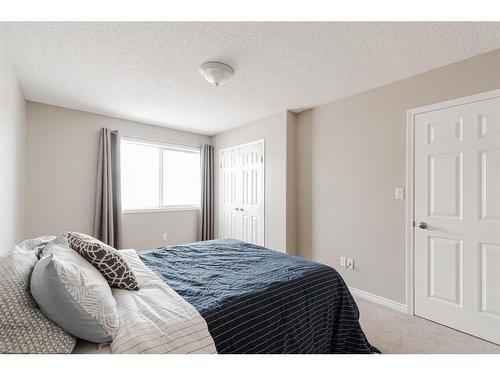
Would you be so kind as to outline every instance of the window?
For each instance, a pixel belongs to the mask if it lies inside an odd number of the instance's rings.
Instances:
[[[123,211],[169,209],[198,209],[200,204],[200,154],[199,149],[153,143],[123,138],[121,144],[121,163],[122,207]]]

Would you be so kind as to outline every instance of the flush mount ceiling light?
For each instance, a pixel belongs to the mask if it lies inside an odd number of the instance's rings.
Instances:
[[[233,75],[234,75],[234,71],[232,67],[226,64],[219,62],[211,61],[203,63],[200,67],[200,72],[205,79],[210,83],[217,87],[218,86],[224,83]]]

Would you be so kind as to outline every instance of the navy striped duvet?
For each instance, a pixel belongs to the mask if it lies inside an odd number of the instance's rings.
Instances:
[[[143,262],[157,274],[188,302],[196,308],[206,321],[219,353],[372,353],[378,351],[369,344],[358,322],[358,309],[343,279],[333,268],[297,257],[287,255],[258,246],[235,240],[214,240],[145,251],[138,253]]]

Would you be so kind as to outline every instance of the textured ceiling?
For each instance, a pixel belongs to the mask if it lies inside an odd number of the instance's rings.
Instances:
[[[2,23],[2,33],[18,74],[25,96],[29,100],[207,134],[213,134],[288,109],[296,111],[325,103],[442,66],[500,47],[500,23],[208,23],[57,23]],[[236,73],[226,85],[216,88],[203,81],[197,67],[206,60],[219,60],[234,66]]]

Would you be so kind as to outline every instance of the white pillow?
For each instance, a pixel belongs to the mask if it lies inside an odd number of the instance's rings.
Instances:
[[[57,238],[54,236],[47,235],[25,240],[15,246],[15,250],[18,251],[35,251],[37,256],[38,256],[41,251],[45,246],[45,245],[51,241],[52,241]]]
[[[31,279],[31,292],[43,313],[57,323],[67,331],[85,340],[100,343],[112,341],[119,327],[119,319],[115,301],[108,283],[98,270],[77,253],[59,241],[55,239],[44,247],[40,261],[35,266]]]

